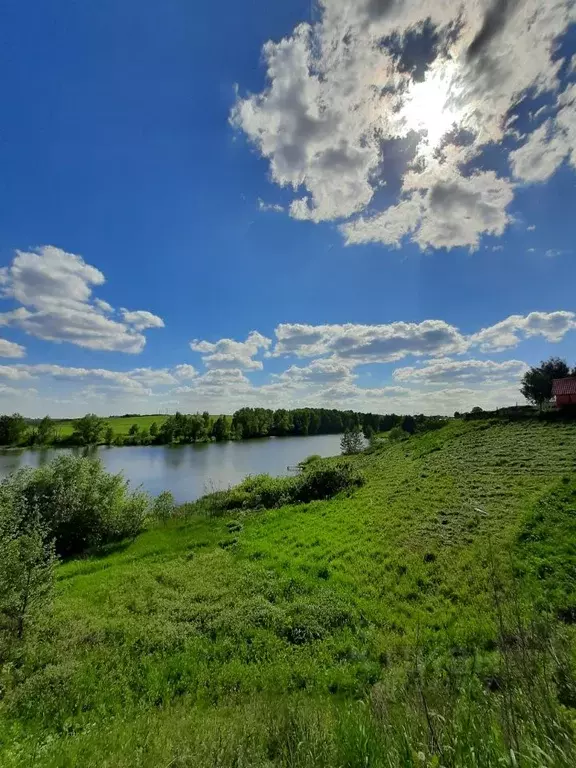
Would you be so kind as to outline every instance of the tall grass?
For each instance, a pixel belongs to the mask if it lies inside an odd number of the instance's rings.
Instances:
[[[271,768],[501,768],[568,768],[576,765],[575,743],[576,485],[571,477],[576,453],[576,430],[566,425],[495,425],[458,421],[445,428],[346,461],[366,482],[312,502],[265,508],[258,515],[223,509],[210,517],[201,505],[172,520],[166,498],[166,519],[110,555],[70,560],[59,566],[54,613],[31,632],[16,657],[0,671],[0,764],[9,768],[60,766]],[[264,496],[268,480],[250,480],[244,489],[250,505]],[[327,468],[341,462],[321,460],[317,466]],[[266,489],[275,505],[277,493]]]

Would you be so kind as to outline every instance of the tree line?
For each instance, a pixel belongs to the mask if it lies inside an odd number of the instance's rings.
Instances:
[[[373,435],[399,427],[409,433],[444,424],[444,419],[436,417],[389,414],[384,415],[319,408],[280,409],[252,408],[246,407],[238,410],[232,416],[222,415],[215,417],[206,412],[193,414],[176,413],[167,417],[163,422],[152,422],[149,427],[133,423],[126,435],[117,433],[107,419],[93,414],[88,414],[75,421],[72,435],[60,436],[57,422],[47,416],[37,421],[27,420],[19,414],[0,416],[0,445],[92,445],[96,444],[115,445],[142,445],[237,440],[265,437],[301,436],[327,434],[339,434],[350,431],[360,431],[367,440]]]

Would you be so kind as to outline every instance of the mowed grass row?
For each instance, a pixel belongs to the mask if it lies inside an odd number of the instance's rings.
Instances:
[[[490,425],[455,421],[446,428],[349,459],[366,474],[367,484],[350,495],[322,502],[208,519],[196,514],[149,531],[111,554],[68,562],[60,566],[55,613],[39,631],[0,705],[0,764],[8,766],[334,766],[491,766],[510,764],[510,743],[521,752],[518,765],[571,766],[573,755],[562,737],[564,709],[548,742],[517,719],[514,734],[503,721],[502,653],[498,651],[504,623],[515,624],[505,637],[516,637],[521,620],[532,621],[534,604],[559,610],[570,589],[570,571],[576,559],[571,511],[576,454],[576,426],[531,423]],[[542,510],[558,509],[565,529],[553,547],[545,542],[561,528],[547,528],[534,539],[531,520],[547,525]],[[574,624],[558,622],[569,652],[574,650]],[[550,579],[565,586],[563,593],[551,598],[544,588]],[[530,685],[536,691],[540,672],[531,670]],[[547,723],[546,717],[527,714],[527,722]],[[531,707],[547,700],[539,694]]]

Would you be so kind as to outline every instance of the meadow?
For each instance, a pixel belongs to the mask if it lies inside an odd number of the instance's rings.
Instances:
[[[576,424],[462,422],[457,420],[440,430],[376,448],[345,460],[366,479],[364,485],[330,499],[270,509],[225,511],[201,502],[181,508],[177,517],[107,551],[60,564],[54,609],[33,629],[17,661],[0,668],[0,765],[5,766],[115,766],[256,768],[379,767],[573,766],[576,710]]]
[[[109,425],[113,430],[115,435],[127,436],[133,424],[137,424],[140,430],[144,429],[148,430],[154,421],[159,428],[163,424],[168,416],[159,414],[157,415],[131,416],[110,417],[105,419],[105,430]],[[62,438],[68,437],[74,432],[75,426],[75,420],[66,419],[68,420],[57,420],[54,424],[58,435]]]

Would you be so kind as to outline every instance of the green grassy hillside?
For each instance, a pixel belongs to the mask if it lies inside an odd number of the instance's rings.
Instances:
[[[249,767],[375,766],[574,766],[572,734],[576,703],[574,680],[574,629],[576,618],[576,426],[529,423],[491,425],[456,421],[441,430],[352,458],[365,474],[367,483],[349,496],[304,505],[211,518],[195,514],[147,532],[114,553],[61,564],[53,619],[47,619],[18,665],[3,671],[0,734],[0,763],[4,766],[195,766]]]

